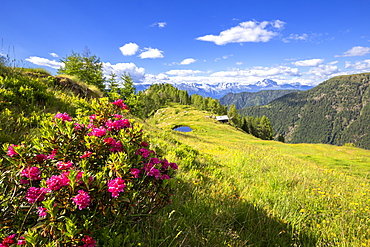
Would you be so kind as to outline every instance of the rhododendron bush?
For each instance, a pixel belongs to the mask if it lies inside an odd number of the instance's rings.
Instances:
[[[127,118],[129,111],[123,101],[119,100],[110,103],[105,98],[92,102],[90,110],[80,111],[76,118],[72,118],[66,113],[59,113],[42,123],[40,136],[29,143],[13,144],[3,147],[6,153],[1,167],[0,204],[0,246],[22,245],[37,246],[47,245],[56,246],[97,246],[104,231],[112,233],[112,229],[119,229],[125,224],[132,224],[147,215],[153,214],[170,202],[170,179],[178,165],[169,162],[151,149],[141,125]]]

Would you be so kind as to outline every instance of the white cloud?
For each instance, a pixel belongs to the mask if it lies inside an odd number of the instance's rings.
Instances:
[[[365,60],[353,63],[346,61],[345,66],[345,68],[352,68],[358,70],[365,70],[370,69],[370,59],[366,60]]]
[[[299,35],[297,34],[290,34],[290,36],[285,38],[283,38],[283,42],[287,43],[293,40],[297,41],[301,41],[306,40],[308,39],[308,35],[304,33],[304,34]]]
[[[271,30],[271,28],[279,30],[284,27],[285,23],[279,20],[271,22],[266,21],[260,22],[254,21],[250,21],[239,23],[239,25],[231,28],[227,30],[223,31],[218,35],[207,35],[200,37],[196,38],[197,40],[213,42],[218,45],[224,45],[230,43],[255,42],[266,42],[270,40],[274,37],[280,33]]]
[[[59,69],[59,68],[64,66],[64,63],[55,61],[56,60],[50,60],[48,59],[35,56],[31,56],[30,58],[26,58],[25,60],[37,65],[49,67],[55,69]]]
[[[134,63],[124,63],[110,64],[108,61],[107,63],[103,63],[103,72],[106,77],[109,77],[109,74],[112,72],[117,75],[117,79],[118,79],[125,73],[129,73],[132,78],[135,82],[139,82],[143,80],[145,77],[145,69],[141,67],[137,67]]]
[[[185,76],[192,75],[200,73],[204,73],[202,71],[198,70],[169,70],[171,71],[167,71],[166,74],[170,75],[179,76]]]
[[[260,77],[264,79],[271,79],[267,77],[281,76],[279,75],[292,76],[300,76],[301,74],[297,68],[293,68],[285,66],[270,67],[266,67],[256,66],[251,69],[245,70],[241,70],[237,69],[228,71],[222,71],[211,74],[211,76],[230,77],[249,77],[247,76],[256,77]]]
[[[294,62],[292,62],[293,65],[303,67],[313,67],[318,66],[318,65],[323,63],[324,59],[310,59],[308,60],[302,60]]]
[[[186,58],[188,59],[184,59],[184,60],[180,62],[180,65],[188,65],[193,63],[197,61],[196,59],[190,58]]]
[[[130,43],[132,42],[128,43],[119,48],[121,52],[124,56],[129,56],[133,55],[138,51],[139,47],[136,43]]]
[[[150,48],[144,48],[145,51],[140,54],[139,56],[141,59],[150,58],[154,59],[155,58],[162,58],[164,57],[162,53],[164,52],[159,50],[160,49],[154,48],[148,47]]]
[[[58,54],[54,53],[48,53],[53,57],[59,57]]]
[[[308,74],[312,74],[320,77],[321,78],[326,77],[330,75],[332,75],[336,73],[340,72],[339,68],[333,64],[337,63],[335,62],[324,65],[319,65],[316,67],[311,68],[307,73]]]
[[[236,65],[242,65],[244,63],[242,62],[236,62]]]
[[[355,46],[349,50],[343,53],[343,55],[337,55],[334,57],[346,57],[359,56],[363,56],[369,53],[370,53],[370,47]]]
[[[152,27],[158,26],[159,28],[163,28],[168,24],[165,22],[157,22],[150,25]]]

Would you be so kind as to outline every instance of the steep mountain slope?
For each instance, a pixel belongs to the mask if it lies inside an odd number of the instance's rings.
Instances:
[[[286,141],[293,143],[325,143],[337,145],[342,145],[346,143],[353,143],[357,146],[370,149],[370,107],[369,103],[370,99],[370,73],[352,75],[335,77],[324,82],[312,89],[304,92],[298,92],[286,95],[271,102],[265,106],[258,106],[246,108],[240,111],[242,115],[261,116],[265,114],[271,121],[275,135],[280,134],[284,136]]]
[[[222,105],[228,105],[235,104],[236,108],[238,109],[242,109],[247,107],[256,106],[262,106],[267,104],[273,100],[283,96],[290,93],[300,91],[298,90],[261,90],[263,91],[255,92],[249,92],[233,93],[229,93],[221,98],[219,100]]]

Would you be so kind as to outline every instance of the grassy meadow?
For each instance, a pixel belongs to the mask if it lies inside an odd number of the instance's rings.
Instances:
[[[131,229],[138,235],[131,235],[135,245],[150,246],[370,246],[370,151],[352,147],[343,147],[319,144],[288,144],[272,141],[264,141],[242,132],[227,124],[220,124],[206,112],[201,112],[188,106],[173,105],[162,109],[144,123],[144,127],[151,135],[152,143],[156,143],[156,148],[165,152],[168,159],[179,163],[179,171],[174,182],[176,188],[171,205],[166,207],[161,213],[144,222],[136,229]],[[193,128],[193,132],[182,132],[172,131],[173,127],[183,125]]]

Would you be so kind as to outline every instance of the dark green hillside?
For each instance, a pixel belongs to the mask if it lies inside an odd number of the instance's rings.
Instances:
[[[242,109],[247,107],[256,106],[262,106],[267,104],[273,100],[293,92],[297,92],[300,90],[261,90],[263,91],[255,92],[230,93],[229,93],[224,96],[219,100],[221,104],[226,105],[236,104],[237,109]]]
[[[370,73],[334,77],[320,84],[311,90],[289,94],[275,100],[264,106],[257,106],[246,108],[241,110],[242,115],[260,116],[264,115],[268,117],[271,121],[275,135],[284,135],[286,142],[297,143],[324,143],[338,145],[342,145],[346,143],[353,143],[359,147],[370,149],[370,108],[369,104],[370,98]]]

